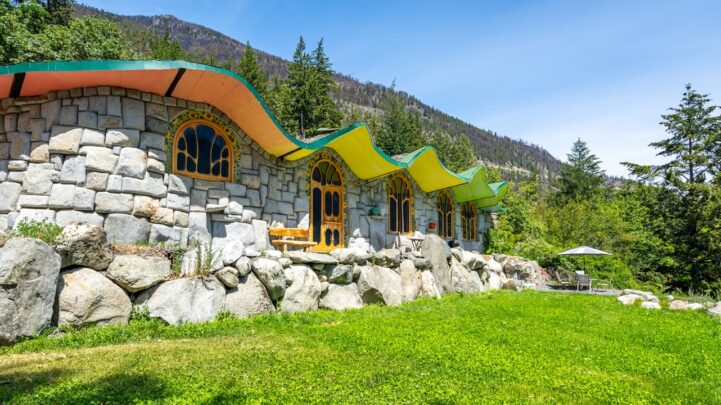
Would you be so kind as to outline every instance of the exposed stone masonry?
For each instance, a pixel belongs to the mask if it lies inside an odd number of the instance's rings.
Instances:
[[[224,238],[229,231],[245,241],[245,248],[258,251],[271,248],[265,239],[255,240],[253,231],[272,225],[295,227],[308,221],[308,168],[316,155],[292,163],[277,159],[266,153],[220,111],[208,105],[126,89],[99,87],[54,92],[44,96],[0,101],[0,230],[11,228],[24,219],[53,221],[62,226],[77,221],[104,227],[111,241],[132,243],[139,241],[178,243],[184,246],[197,240],[208,241],[212,237]],[[174,175],[167,172],[171,149],[165,140],[169,121],[185,111],[203,111],[212,113],[228,126],[238,138],[239,171],[232,182],[215,182]],[[323,151],[341,166],[345,180],[345,242],[351,246],[369,244],[378,249],[391,246],[396,237],[387,234],[387,218],[369,216],[371,208],[387,209],[385,178],[372,181],[360,181],[332,150]],[[410,179],[414,189],[416,230],[425,233],[428,222],[436,219],[434,193],[426,194]],[[481,241],[462,241],[465,248],[481,250]],[[491,225],[487,216],[480,212],[479,219],[481,231]],[[460,236],[460,210],[456,209],[456,234]]]

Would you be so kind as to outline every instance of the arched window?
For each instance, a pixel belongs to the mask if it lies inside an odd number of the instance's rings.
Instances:
[[[398,174],[393,176],[388,180],[386,188],[388,199],[388,230],[390,234],[408,234],[413,232],[413,191],[411,186],[405,176]]]
[[[448,191],[443,191],[438,194],[436,204],[438,216],[438,222],[439,236],[450,239],[453,235],[455,226],[454,207],[454,203]]]
[[[176,133],[174,143],[173,172],[179,174],[202,179],[221,181],[232,181],[233,155],[228,137],[218,126],[205,121],[190,121],[182,126]]]
[[[461,218],[462,236],[464,240],[474,241],[478,239],[478,230],[477,208],[473,202],[466,202],[461,205]]]
[[[313,167],[311,172],[310,219],[310,231],[312,240],[319,244],[313,250],[327,251],[343,247],[344,243],[343,228],[343,179],[339,167],[329,159],[320,159]]]

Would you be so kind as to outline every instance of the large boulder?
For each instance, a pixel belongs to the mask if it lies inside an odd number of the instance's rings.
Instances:
[[[328,271],[326,275],[329,282],[337,284],[347,284],[352,283],[353,279],[353,265],[345,264],[339,264],[331,267],[330,271]]]
[[[331,256],[326,254],[309,252],[297,251],[288,251],[287,255],[293,262],[299,264],[325,264],[323,265],[332,264],[337,264],[337,260]]]
[[[536,262],[517,257],[509,256],[504,256],[503,267],[503,271],[507,277],[527,282],[538,284],[543,282],[539,265]]]
[[[624,305],[632,305],[638,300],[645,300],[640,296],[636,294],[625,294],[617,297],[617,301],[618,301]]]
[[[357,283],[358,288],[358,292],[365,304],[380,303],[391,306],[401,305],[402,301],[401,278],[396,272],[387,268],[376,266],[359,266],[360,276]]]
[[[463,250],[461,251],[462,257],[462,261],[461,259],[462,264],[472,271],[477,271],[482,270],[485,268],[487,261],[483,257],[483,256],[477,253]]]
[[[141,293],[134,304],[146,307],[150,316],[155,318],[159,318],[170,324],[175,325],[183,323],[199,323],[212,321],[223,308],[226,294],[224,286],[214,277],[207,277],[203,278],[185,278],[168,281],[153,287]]]
[[[436,235],[430,234],[424,238],[421,249],[424,257],[430,261],[431,265],[431,269],[437,285],[441,293],[449,292],[453,290],[449,261],[452,254],[451,250],[446,241]]]
[[[327,291],[320,299],[318,307],[337,311],[356,308],[360,308],[364,305],[358,292],[357,284],[338,285],[330,284]]]
[[[688,304],[686,301],[678,300],[672,300],[669,304],[669,309],[672,310],[687,310],[688,308]]]
[[[421,272],[421,289],[418,296],[422,297],[439,298],[441,297],[441,293],[436,283],[435,278],[430,270],[425,270]]]
[[[707,313],[712,317],[721,318],[721,302],[717,302],[713,307],[707,309]]]
[[[225,286],[228,288],[234,288],[238,286],[239,280],[239,273],[237,269],[233,267],[224,267],[224,268],[215,273],[215,277]]]
[[[370,259],[371,255],[368,251],[358,248],[343,248],[341,249],[336,249],[330,252],[330,255],[334,258],[341,264],[363,264]]]
[[[238,284],[235,288],[229,289],[225,297],[224,304],[224,309],[235,316],[243,318],[259,314],[269,313],[275,310],[273,303],[264,286],[257,277],[252,272],[240,278]]]
[[[644,291],[629,289],[624,289],[621,295],[635,295],[639,296],[642,300],[647,301],[658,302],[659,300],[652,292]]]
[[[417,270],[411,260],[406,259],[401,262],[399,271],[401,278],[401,285],[403,302],[409,302],[415,300],[418,296],[422,287],[421,272]]]
[[[61,265],[61,258],[50,246],[39,240],[24,238],[15,238],[6,242],[4,247],[0,249],[0,342],[14,342],[17,338],[33,336],[50,324],[52,317],[58,277]]]
[[[641,307],[647,309],[661,309],[661,307],[659,303],[658,302],[646,301],[641,303]]]
[[[83,223],[71,223],[64,228],[59,238],[60,243],[56,248],[61,255],[62,259],[62,267],[75,266],[87,267],[98,271],[105,270],[113,260],[114,256],[113,252],[107,240],[105,231],[100,227]]]
[[[469,282],[469,293],[476,293],[485,291],[485,287],[482,282],[479,273],[476,271],[470,271],[468,278]]]
[[[472,284],[476,281],[471,279],[471,274],[454,256],[450,268],[452,284],[452,291],[456,293],[465,293],[478,292],[478,287]]]
[[[317,310],[321,291],[321,284],[315,272],[307,266],[303,265],[294,265],[289,268],[293,273],[292,278],[292,282],[285,292],[280,308],[284,312],[290,313]]]
[[[144,290],[164,281],[168,280],[172,277],[171,264],[169,260],[161,257],[143,257],[132,255],[118,255],[113,261],[107,269],[106,276],[124,289],[129,292],[135,292]]]
[[[483,268],[490,273],[501,274],[503,271],[503,267],[500,263],[495,260],[491,259],[486,262],[486,266]]]
[[[401,262],[401,254],[400,250],[396,249],[383,249],[375,253],[373,260],[374,264],[383,267],[388,267],[395,268],[399,266]]]
[[[67,324],[75,326],[115,324],[127,324],[131,313],[132,305],[128,296],[122,289],[100,273],[90,268],[80,267],[62,273],[58,282],[57,297],[57,321],[59,325]]]
[[[490,290],[500,290],[503,286],[503,281],[499,274],[494,271],[488,271],[484,274],[486,274],[488,278],[487,283],[487,289]]]
[[[285,276],[283,270],[283,268],[277,261],[261,257],[259,257],[252,262],[252,270],[261,282],[266,288],[272,300],[276,301],[284,296],[286,285]]]

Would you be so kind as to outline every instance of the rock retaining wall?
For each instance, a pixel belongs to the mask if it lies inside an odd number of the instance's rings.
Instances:
[[[445,241],[433,235],[427,237],[420,251],[387,249],[376,252],[355,248],[338,249],[328,254],[268,251],[261,255],[255,252],[240,256],[224,255],[222,250],[187,252],[174,267],[169,258],[152,253],[118,254],[113,251],[101,227],[74,223],[66,226],[55,249],[36,239],[10,238],[0,251],[0,342],[13,342],[20,338],[33,336],[49,325],[99,325],[128,323],[133,309],[172,324],[212,321],[222,310],[240,318],[277,311],[289,313],[321,309],[340,310],[359,308],[365,304],[399,305],[422,297],[438,297],[446,293],[474,293],[503,288],[516,290],[533,287],[540,282],[540,270],[535,263],[505,256],[486,256],[456,248],[451,250]],[[171,267],[185,269],[183,275],[171,271]],[[529,271],[517,272],[519,265]]]

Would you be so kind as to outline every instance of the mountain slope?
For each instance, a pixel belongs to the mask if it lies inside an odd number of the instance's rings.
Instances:
[[[527,178],[533,170],[538,172],[542,179],[548,179],[557,173],[562,163],[541,147],[507,137],[485,129],[481,129],[426,104],[409,94],[400,92],[407,106],[418,109],[425,119],[424,123],[427,129],[442,128],[453,136],[464,134],[468,135],[479,157],[485,164],[501,167],[507,179]],[[200,55],[213,52],[218,61],[237,60],[244,51],[244,44],[221,33],[200,25],[180,20],[171,15],[149,16],[124,16],[85,6],[76,6],[77,15],[96,15],[116,21],[124,31],[147,29],[159,35],[167,33],[181,44],[186,51]],[[367,111],[378,111],[379,104],[385,92],[392,91],[389,87],[369,82],[363,83],[356,79],[336,72],[334,79],[339,86],[333,97],[345,109],[355,106]],[[259,61],[269,77],[275,76],[286,77],[288,61],[256,49]]]

